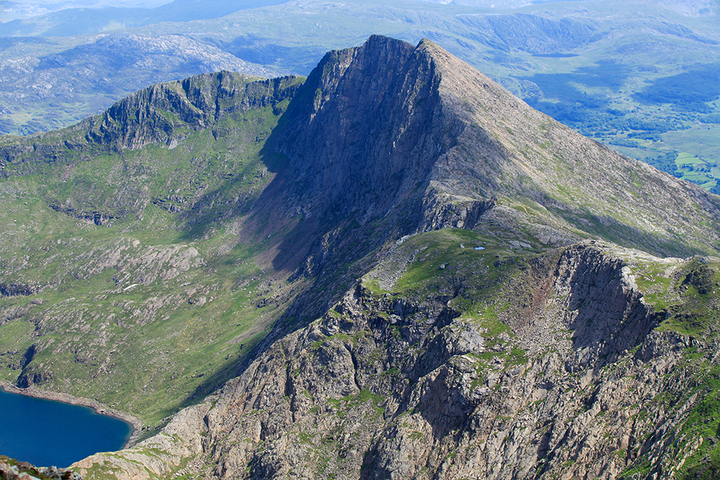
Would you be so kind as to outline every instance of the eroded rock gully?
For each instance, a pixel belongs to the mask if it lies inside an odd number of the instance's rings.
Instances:
[[[151,463],[153,472],[162,476],[187,473],[205,478],[489,478],[618,478],[637,456],[650,454],[656,474],[666,478],[673,467],[666,457],[674,426],[683,420],[694,400],[670,406],[654,400],[661,391],[678,396],[692,376],[681,366],[681,350],[696,341],[679,334],[654,331],[658,320],[618,258],[603,252],[603,248],[585,242],[534,259],[523,265],[523,274],[504,284],[496,300],[510,305],[499,318],[512,329],[496,331],[469,315],[449,307],[448,297],[418,299],[410,295],[374,293],[360,282],[318,321],[276,342],[238,377],[204,403],[182,411],[164,432],[117,456],[96,455],[78,464],[85,469],[94,464]],[[135,467],[133,478],[148,477]]]

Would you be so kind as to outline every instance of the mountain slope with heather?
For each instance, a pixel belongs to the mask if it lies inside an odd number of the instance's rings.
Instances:
[[[87,478],[277,478],[652,478],[716,472],[715,456],[716,336],[720,199],[700,188],[607,149],[538,112],[432,42],[423,39],[417,46],[375,35],[359,47],[328,53],[306,79],[290,77],[261,81],[226,71],[150,87],[69,129],[0,143],[5,235],[0,246],[3,265],[0,332],[3,378],[21,387],[47,389],[90,398],[139,416],[149,429],[165,426],[129,450],[90,457],[74,466]]]

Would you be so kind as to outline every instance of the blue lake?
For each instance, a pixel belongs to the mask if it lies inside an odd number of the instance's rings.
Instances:
[[[132,426],[127,422],[111,417],[98,414],[90,408],[53,401],[29,397],[0,390],[0,454],[39,466],[56,466],[62,468],[67,467],[72,463],[95,453],[103,451],[114,451],[122,448],[132,433]]]

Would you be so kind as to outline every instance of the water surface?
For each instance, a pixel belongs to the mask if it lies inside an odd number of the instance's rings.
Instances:
[[[101,451],[114,451],[122,448],[129,438],[133,429],[129,423],[116,418],[98,414],[90,408],[49,400],[35,398],[7,392],[0,389],[0,454],[39,466],[55,466],[63,468],[83,458]]]

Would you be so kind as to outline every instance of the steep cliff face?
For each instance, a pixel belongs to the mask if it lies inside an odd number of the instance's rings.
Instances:
[[[301,79],[293,77],[278,78],[264,81],[230,72],[222,72],[192,77],[181,81],[156,85],[138,92],[117,103],[100,116],[85,122],[91,126],[87,134],[87,139],[95,144],[115,145],[121,148],[137,149],[152,143],[164,143],[171,146],[180,140],[175,130],[179,128],[196,130],[211,129],[216,138],[228,135],[228,119],[236,117],[239,112],[281,104],[291,98],[295,92],[294,85]]]
[[[186,423],[179,437],[195,434],[203,439],[188,453],[182,441],[155,451],[161,438],[173,438],[177,421],[164,434],[120,455],[140,462],[164,460],[163,468],[152,470],[163,478],[179,473],[204,478],[628,478],[678,478],[684,462],[702,458],[701,446],[716,434],[695,431],[709,385],[696,370],[698,357],[711,362],[704,367],[715,369],[715,342],[669,328],[672,315],[655,311],[636,284],[659,274],[657,280],[671,281],[666,295],[680,292],[693,262],[663,260],[606,245],[581,244],[539,255],[509,257],[498,263],[496,249],[465,251],[452,247],[452,260],[439,271],[435,240],[444,235],[467,242],[470,236],[451,233],[418,235],[403,244],[319,320],[277,342],[238,377],[204,403],[179,415]],[[115,456],[97,455],[77,465],[109,471],[118,464]],[[408,267],[389,290],[377,288],[377,281],[394,271],[400,257]],[[712,307],[703,311],[709,321],[718,321]],[[685,296],[675,307],[690,307],[693,300]],[[419,280],[419,272],[436,272],[436,277]]]
[[[362,223],[383,216],[412,196],[416,202],[426,185],[426,178],[439,155],[438,146],[442,141],[445,120],[437,91],[440,78],[436,73],[433,59],[405,43],[375,35],[359,48],[328,53],[308,78],[299,97],[289,108],[291,123],[283,134],[279,149],[288,155],[288,168],[294,172],[286,193],[299,212],[328,219],[344,217],[351,214]]]

